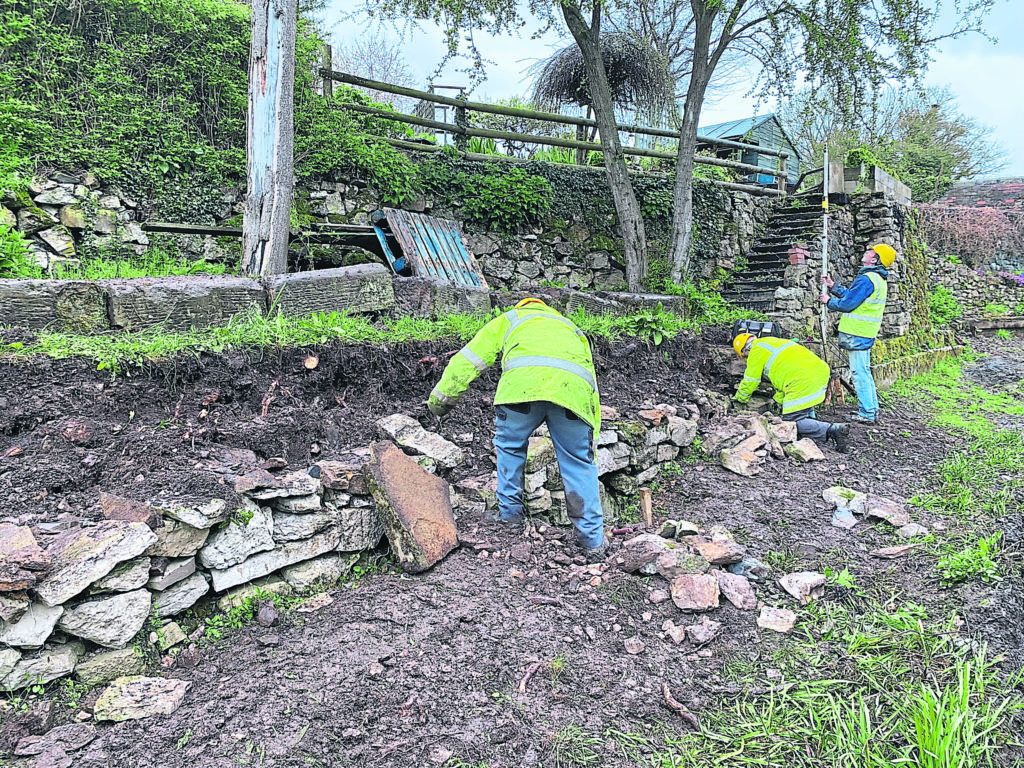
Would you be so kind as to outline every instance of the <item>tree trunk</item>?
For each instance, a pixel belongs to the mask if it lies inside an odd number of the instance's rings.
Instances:
[[[296,30],[296,0],[253,0],[247,130],[247,194],[243,225],[243,249],[241,267],[242,273],[266,275],[286,272],[293,176],[293,97]]]
[[[632,186],[618,134],[610,88],[600,52],[599,39],[600,3],[595,0],[593,20],[589,28],[578,7],[568,4],[573,0],[562,0],[561,9],[566,23],[582,54],[589,83],[590,95],[600,137],[608,180],[622,233],[625,255],[628,287],[630,291],[641,291],[648,271],[646,233],[638,202]]]
[[[701,109],[712,70],[709,59],[710,40],[714,18],[718,11],[710,8],[706,0],[692,0],[691,4],[694,14],[694,48],[691,73],[685,101],[679,136],[673,204],[672,240],[669,261],[672,266],[671,279],[677,283],[682,282],[689,270],[692,245],[693,208],[692,198],[694,158]]]

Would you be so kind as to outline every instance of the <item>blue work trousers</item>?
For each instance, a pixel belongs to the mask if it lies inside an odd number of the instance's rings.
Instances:
[[[870,348],[860,350],[849,350],[848,353],[853,382],[858,401],[858,410],[860,416],[871,419],[877,419],[878,403],[877,393],[871,370],[870,359]]]
[[[567,512],[576,529],[581,545],[588,548],[599,547],[603,542],[603,513],[600,501],[597,468],[594,462],[593,429],[570,410],[546,401],[496,405],[496,428],[494,441],[497,457],[497,491],[499,516],[505,522],[521,519],[524,513],[524,477],[529,437],[546,420],[565,488]]]

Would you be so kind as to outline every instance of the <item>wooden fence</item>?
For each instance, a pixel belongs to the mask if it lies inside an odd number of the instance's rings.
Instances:
[[[472,159],[518,161],[524,159],[507,156],[466,152],[469,137],[475,137],[553,146],[571,149],[603,152],[601,144],[582,140],[586,130],[596,128],[596,121],[580,117],[471,101],[449,97],[383,82],[371,80],[324,67],[320,69],[325,95],[329,99],[332,91],[330,84],[335,81],[349,85],[417,99],[454,108],[455,124],[349,102],[335,102],[339,108],[407,124],[428,128],[453,135],[456,147]],[[754,194],[784,196],[786,189],[788,152],[738,142],[698,136],[699,142],[718,147],[751,151],[778,158],[776,169],[714,157],[695,155],[694,163],[775,177],[776,186],[709,180],[716,186]],[[480,128],[470,125],[468,115],[473,112],[495,114],[576,126],[577,139],[516,133]],[[618,128],[621,132],[678,140],[678,132],[658,128],[619,124]],[[677,152],[637,147],[622,147],[626,155],[676,160]],[[381,137],[393,146],[412,151],[436,152],[444,149],[439,146]],[[325,53],[324,64],[329,61]]]

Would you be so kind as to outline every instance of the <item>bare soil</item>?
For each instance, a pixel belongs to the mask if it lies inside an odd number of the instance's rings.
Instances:
[[[608,579],[593,587],[567,563],[574,554],[567,530],[526,533],[462,518],[459,531],[470,541],[428,573],[412,577],[386,569],[331,593],[333,602],[311,613],[288,612],[278,627],[245,626],[216,645],[204,646],[195,668],[170,667],[165,674],[192,682],[183,705],[172,715],[100,727],[100,737],[75,757],[81,768],[372,766],[571,766],[560,757],[558,735],[571,725],[588,735],[596,766],[635,766],[649,747],[625,750],[614,732],[658,734],[661,741],[686,731],[685,722],[665,705],[662,684],[696,717],[728,706],[740,692],[729,671],[738,663],[768,670],[774,654],[797,639],[757,629],[754,615],[725,603],[710,617],[725,624],[722,634],[705,648],[675,644],[661,632],[662,622],[691,623],[671,602],[650,603],[652,589],[668,589],[665,581],[607,570]],[[319,364],[311,371],[302,366],[308,351],[294,350],[261,359],[239,355],[189,359],[112,381],[81,362],[46,360],[0,367],[0,456],[0,486],[5,519],[26,523],[94,516],[99,490],[143,496],[154,488],[203,482],[194,465],[227,448],[248,448],[261,459],[281,455],[295,466],[374,439],[374,419],[399,410],[426,419],[420,406],[456,345],[423,343],[382,350],[351,348],[317,350]],[[654,500],[658,516],[727,527],[753,556],[796,570],[849,569],[873,596],[920,603],[938,615],[955,609],[965,621],[964,633],[1007,655],[1007,668],[1024,666],[1024,592],[1017,578],[996,585],[940,589],[933,556],[921,551],[893,561],[871,557],[870,550],[898,543],[892,527],[859,523],[853,530],[834,529],[820,491],[836,483],[898,499],[909,499],[959,442],[911,410],[896,405],[875,428],[854,427],[852,451],[809,466],[775,460],[756,478],[741,478],[698,456],[679,462],[680,474],[663,476]],[[684,338],[651,350],[639,344],[599,348],[602,401],[629,413],[649,402],[692,402],[702,386],[727,392],[729,382],[712,370],[704,341]],[[482,378],[440,430],[453,440],[472,433],[464,475],[491,469],[493,375]],[[1001,524],[1008,547],[1020,551],[1024,529],[1018,512]],[[766,604],[796,608],[773,582],[756,587]],[[857,597],[832,587],[824,597],[858,608]],[[842,669],[843,649],[823,642],[818,649]],[[641,639],[643,651],[627,653],[625,639]],[[780,669],[778,679],[799,679],[799,670]],[[708,740],[709,759],[728,747]],[[850,406],[822,414],[841,420]],[[521,680],[536,664],[536,670],[520,693]],[[613,555],[629,533],[614,539]]]

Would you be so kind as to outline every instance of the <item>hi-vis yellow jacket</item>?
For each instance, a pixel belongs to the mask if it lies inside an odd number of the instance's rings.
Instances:
[[[812,407],[824,401],[831,370],[827,364],[810,351],[794,341],[770,337],[762,337],[755,341],[749,354],[744,377],[739,386],[735,398],[739,402],[746,403],[765,375],[776,390],[774,399],[782,404],[782,414],[788,414]]]
[[[443,413],[450,409],[471,383],[501,355],[503,371],[494,400],[495,405],[536,401],[548,401],[569,409],[596,430],[600,427],[599,396],[590,347],[585,335],[569,320],[539,300],[521,303],[488,323],[451,360],[429,398],[430,409]]]

